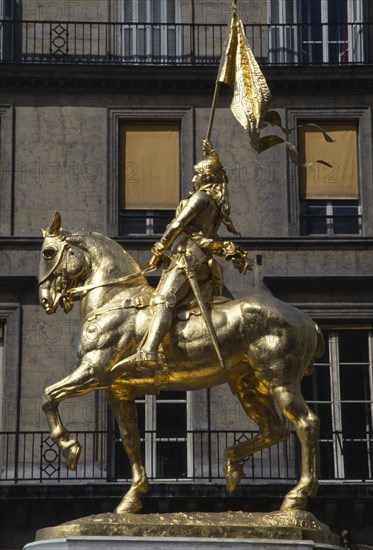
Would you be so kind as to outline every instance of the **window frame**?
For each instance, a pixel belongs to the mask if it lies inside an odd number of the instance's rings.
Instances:
[[[126,129],[132,131],[134,125],[140,127],[146,127],[149,123],[142,121],[138,121],[128,124],[128,122],[119,124],[120,167],[119,165],[119,227],[118,231],[121,236],[152,235],[158,235],[163,234],[167,224],[173,219],[175,211],[181,198],[180,195],[180,158],[181,154],[180,143],[180,124],[172,120],[172,126],[174,125],[177,130],[178,142],[177,146],[178,154],[177,162],[178,182],[177,194],[178,198],[173,208],[156,207],[152,206],[140,208],[135,208],[131,207],[127,208],[123,206],[126,195],[126,181],[127,167],[124,149],[124,144],[122,140],[126,141]],[[128,183],[131,184],[130,179],[132,177],[135,182],[137,175],[132,166],[128,175]],[[158,121],[156,125],[161,130],[164,123],[164,128],[169,127],[170,121]],[[136,225],[144,226],[144,231],[131,229],[131,225],[136,228]],[[129,230],[121,231],[122,226],[127,226]],[[150,125],[154,127],[154,121],[150,121]]]
[[[106,231],[111,237],[125,236],[119,234],[119,218],[120,204],[119,197],[120,175],[120,144],[119,139],[120,135],[119,128],[122,123],[145,122],[155,123],[160,122],[174,122],[179,124],[180,130],[180,196],[184,196],[190,188],[193,175],[194,157],[194,144],[193,140],[194,130],[194,109],[190,107],[171,109],[161,109],[157,107],[125,109],[108,107],[108,144],[109,158],[107,175],[109,184],[107,207],[107,227]],[[147,235],[147,233],[142,233],[133,236],[139,238]]]
[[[373,151],[370,137],[372,133],[372,111],[370,106],[361,106],[363,107],[351,108],[347,107],[315,109],[309,108],[286,108],[286,120],[288,127],[295,128],[300,121],[319,122],[351,122],[356,123],[357,127],[359,198],[362,218],[361,223],[362,235],[348,235],[348,237],[360,239],[364,236],[373,234],[373,198],[370,192],[373,179]],[[302,239],[315,238],[323,239],[328,238],[345,238],[347,235],[301,235],[300,226],[300,204],[299,179],[299,169],[287,158],[288,200],[289,236],[301,236]],[[298,148],[298,136],[294,131],[294,145]]]
[[[365,441],[367,445],[371,443],[370,437],[372,432],[367,431],[364,436],[357,436],[352,439],[343,425],[342,418],[342,411],[343,403],[370,403],[370,424],[373,425],[373,332],[371,324],[335,324],[331,325],[323,323],[320,328],[329,332],[329,338],[327,344],[329,345],[328,352],[329,359],[328,362],[330,385],[330,399],[326,400],[311,399],[307,401],[311,404],[327,404],[329,402],[332,426],[332,434],[327,438],[320,438],[320,444],[332,444],[333,462],[334,475],[332,479],[339,480],[351,480],[356,481],[358,478],[347,476],[347,466],[344,456],[344,449],[345,439],[349,442]],[[345,330],[361,330],[366,332],[368,348],[368,357],[370,400],[354,399],[343,399],[341,389],[341,367],[347,364],[340,360],[339,351],[339,339]],[[369,451],[367,447],[367,457],[368,479],[373,479],[373,465],[371,459],[369,462]],[[316,360],[315,365],[315,369],[326,368],[326,365],[322,366]],[[324,477],[324,481],[330,481],[330,480]]]
[[[362,27],[364,20],[363,0],[346,0],[347,20],[337,23],[337,30],[347,25],[347,40],[332,40],[330,33],[332,23],[329,22],[329,5],[328,0],[312,0],[312,2],[318,1],[320,6],[320,20],[315,23],[316,29],[320,28],[320,39],[318,40],[312,36],[304,38],[304,32],[312,31],[312,24],[308,21],[303,21],[301,0],[287,0],[292,7],[289,15],[285,1],[279,0],[268,0],[267,11],[268,15],[270,48],[269,57],[271,63],[300,64],[312,65],[318,63],[312,59],[313,47],[317,44],[321,46],[322,58],[322,64],[330,64],[330,48],[336,45],[345,44],[347,48],[340,53],[337,65],[342,65],[350,63],[363,63],[365,58],[364,39],[362,32]],[[280,36],[275,38],[276,49],[271,49],[273,31],[277,26]],[[308,55],[307,61],[303,58]],[[347,55],[347,60],[342,59]]]
[[[2,362],[0,366],[2,369],[2,377],[3,384],[0,388],[0,431],[16,431],[18,426],[19,416],[17,410],[17,402],[19,405],[19,383],[20,369],[19,367],[21,359],[20,352],[21,330],[21,305],[17,303],[0,303],[0,322],[4,329],[2,352]],[[10,404],[9,410],[7,404]]]
[[[160,22],[154,22],[152,12],[152,0],[143,0],[146,13],[146,17],[143,21],[139,15],[139,9],[138,2],[133,1],[131,5],[132,10],[131,17],[131,21],[126,20],[125,13],[124,2],[120,1],[117,4],[117,12],[118,22],[122,23],[118,29],[118,46],[122,59],[137,59],[139,63],[143,62],[145,58],[150,63],[153,59],[163,58],[167,60],[169,57],[169,47],[170,43],[169,30],[175,30],[175,38],[174,45],[176,58],[180,57],[181,53],[181,28],[178,24],[181,19],[181,4],[180,0],[174,0],[175,12],[174,21],[169,21],[167,10],[168,6],[166,1],[160,0]],[[155,55],[153,49],[154,31],[160,31],[159,42],[159,55]],[[144,32],[144,41],[141,45],[140,32]],[[125,33],[128,33],[129,41],[125,40]],[[126,51],[126,45],[129,45],[129,56]]]
[[[0,194],[1,198],[0,205],[0,236],[9,236],[13,234],[14,228],[14,194],[15,180],[14,136],[15,116],[15,107],[11,105],[0,105]]]
[[[139,406],[143,408],[144,415],[139,414],[138,418],[144,464],[146,471],[151,479],[166,482],[193,479],[194,466],[193,465],[193,442],[192,423],[193,419],[192,410],[192,400],[191,391],[180,392],[180,398],[170,398],[161,394],[156,396],[152,395],[146,395],[142,398],[136,399],[137,408],[139,413]],[[174,443],[185,442],[186,475],[174,477],[158,475],[157,450],[157,444],[163,442]],[[157,433],[157,404],[165,404],[170,407],[174,404],[184,404],[186,413],[185,417],[186,421],[186,426],[179,431],[185,431],[184,435],[167,436]],[[109,413],[109,433],[115,434],[111,439],[110,444],[111,450],[108,454],[109,458],[108,468],[110,480],[120,480],[124,478],[116,474],[116,447],[121,457],[121,461],[122,467],[122,453],[124,453],[118,428],[115,425],[115,421],[113,415]],[[144,423],[142,426],[141,417],[143,417]],[[131,477],[130,469],[127,477]]]
[[[297,22],[298,15],[297,0],[291,0],[292,12],[289,17],[288,4],[280,0],[276,0],[276,4],[271,0],[267,0],[268,4],[267,8],[269,28],[269,60],[270,64],[299,64],[299,46]],[[278,30],[278,39],[276,35],[276,26]],[[291,39],[289,42],[289,35]]]

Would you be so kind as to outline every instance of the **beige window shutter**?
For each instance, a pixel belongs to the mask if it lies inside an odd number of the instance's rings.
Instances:
[[[120,205],[122,209],[156,210],[175,209],[179,202],[180,155],[179,148],[179,125],[175,123],[132,123],[122,125],[120,129],[121,159],[123,168],[122,173],[122,184]]]
[[[300,199],[357,199],[359,194],[358,177],[357,125],[353,123],[324,122],[315,122],[326,131],[335,141],[334,143],[326,142],[321,132],[315,128],[300,128],[298,136],[299,140],[299,150],[302,162],[307,163],[317,160],[322,160],[330,163],[331,167],[316,163],[307,168],[300,168]]]

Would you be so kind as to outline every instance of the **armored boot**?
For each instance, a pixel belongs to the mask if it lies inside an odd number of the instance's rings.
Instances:
[[[118,377],[125,376],[126,372],[132,375],[134,370],[143,371],[143,374],[154,376],[155,372],[152,372],[156,367],[162,363],[162,359],[158,353],[158,349],[165,335],[171,327],[172,319],[172,314],[166,300],[159,300],[162,296],[158,296],[153,300],[157,302],[153,306],[153,314],[148,331],[147,337],[143,345],[139,348],[137,352],[129,357],[115,364],[111,372],[112,380],[116,380]]]

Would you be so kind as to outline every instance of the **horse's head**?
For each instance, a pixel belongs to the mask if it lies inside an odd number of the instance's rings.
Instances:
[[[88,274],[90,267],[89,259],[84,251],[78,246],[74,245],[74,240],[70,234],[61,230],[61,215],[57,211],[51,225],[48,229],[43,230],[44,240],[42,247],[39,269],[39,293],[40,301],[47,314],[54,314],[60,304],[67,314],[72,308],[74,303],[69,292],[74,287]]]

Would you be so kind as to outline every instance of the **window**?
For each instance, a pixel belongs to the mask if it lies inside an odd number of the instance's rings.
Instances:
[[[269,16],[270,18],[269,41],[269,59],[270,63],[287,64],[298,63],[298,43],[297,28],[295,24],[297,19],[297,9],[296,0],[271,0]]]
[[[19,13],[19,5],[11,0],[0,0],[0,60],[15,60],[15,56],[19,54],[20,38],[20,27],[15,27],[13,21]]]
[[[326,350],[324,355],[315,365],[313,376],[304,378],[302,390],[304,395],[311,407],[320,418],[320,479],[373,479],[373,457],[371,452],[373,439],[373,330],[348,328],[338,330],[327,330],[323,332],[326,343]]]
[[[162,234],[166,226],[173,217],[181,196],[185,196],[192,188],[193,169],[195,162],[192,136],[195,135],[193,108],[163,108],[138,106],[128,109],[108,108],[109,144],[107,221],[106,233],[114,237],[121,235],[155,235]],[[130,196],[126,192],[126,177],[133,197],[137,195],[143,201],[140,205],[136,198],[132,203],[125,203]],[[129,131],[126,136],[126,125],[136,131]],[[140,145],[142,137],[146,138],[145,146]],[[132,157],[126,156],[127,144]],[[134,150],[133,143],[137,141],[139,148]],[[174,175],[171,181],[170,174]],[[163,203],[161,197],[166,199]]]
[[[19,364],[20,358],[20,304],[0,304],[0,432],[13,431],[17,429],[19,419],[15,404],[19,401],[18,388]],[[0,442],[0,465],[3,458],[2,451],[6,452],[6,443],[3,438]],[[6,477],[6,468],[2,473],[0,470],[0,478],[3,473]]]
[[[142,454],[145,460],[145,467],[150,478],[160,479],[179,479],[188,477],[188,438],[187,434],[188,424],[188,400],[186,392],[176,391],[166,391],[157,396],[147,396],[136,401],[137,405],[142,450]],[[116,479],[125,479],[131,477],[130,466],[128,460],[123,460],[123,449],[118,431],[116,427],[114,458],[114,464],[112,468],[112,477]]]
[[[180,196],[180,180],[179,140],[180,128],[178,123],[172,122],[150,123],[144,122],[132,123],[122,123],[120,127],[120,177],[121,181],[119,197],[120,201],[120,208],[119,233],[123,235],[128,234],[161,234],[172,218]]]
[[[363,30],[361,23],[363,19],[363,10],[361,0],[302,0],[299,4],[301,27],[301,40],[300,38],[302,63],[318,64],[322,63],[343,64],[350,62],[362,62],[364,57],[362,36]]]
[[[134,1],[119,2],[119,19],[124,22],[120,29],[119,42],[123,60],[134,62],[149,62],[162,60],[167,61],[180,55],[179,35],[176,23],[179,19],[179,0],[132,0]]]
[[[272,0],[270,6],[270,61],[277,63],[326,64],[338,65],[351,62],[358,63],[364,61],[363,34],[363,0]]]
[[[362,234],[361,213],[359,198],[358,157],[357,136],[357,124],[353,122],[338,122],[316,121],[336,142],[332,143],[326,142],[322,134],[317,128],[305,127],[299,129],[298,140],[300,155],[303,162],[312,164],[306,168],[300,168],[300,197],[301,205],[300,219],[301,225],[300,229],[301,235],[323,235]],[[330,167],[312,161],[321,159],[329,163]]]

